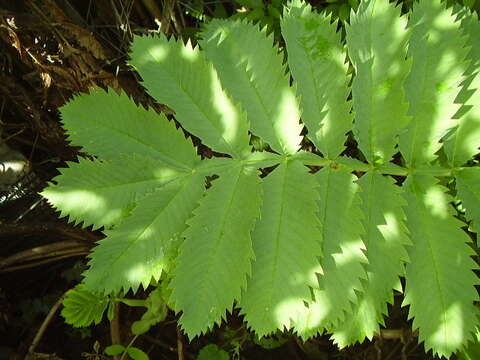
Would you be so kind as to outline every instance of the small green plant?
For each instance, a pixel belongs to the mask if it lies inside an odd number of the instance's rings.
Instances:
[[[280,50],[265,30],[244,21],[214,20],[205,26],[198,48],[166,36],[134,38],[130,63],[139,71],[151,95],[174,110],[181,127],[214,151],[215,157],[202,160],[186,134],[163,116],[138,107],[125,96],[99,91],[79,96],[62,108],[63,122],[72,143],[98,159],[82,159],[66,168],[42,194],[70,220],[96,229],[104,225],[106,236],[93,251],[81,287],[99,298],[89,308],[101,314],[106,307],[101,296],[139,289],[161,279],[168,306],[182,314],[179,323],[190,338],[200,335],[221,322],[234,305],[240,308],[248,326],[260,337],[290,328],[304,339],[327,332],[340,348],[371,337],[381,329],[394,288],[404,292],[404,303],[426,349],[446,358],[466,345],[478,328],[476,263],[472,259],[476,248],[463,228],[478,232],[480,221],[480,169],[477,156],[480,144],[480,24],[476,15],[465,9],[454,10],[438,0],[415,3],[411,12],[401,17],[400,9],[386,0],[363,1],[347,23],[345,44],[329,16],[315,13],[308,4],[294,2],[287,7],[279,23],[286,46]],[[268,145],[268,151],[253,151],[252,134]],[[86,324],[85,314],[74,318],[65,310],[67,321]],[[348,135],[359,144],[345,147]],[[400,286],[399,277],[405,277],[405,289]],[[350,61],[355,74],[348,73]]]
[[[266,26],[268,32],[273,32],[276,42],[280,39],[281,34],[279,21],[281,17],[282,10],[287,1],[283,0],[273,0],[267,3],[262,0],[236,0],[242,7],[242,11],[239,11],[230,18],[230,20],[246,20],[251,22],[258,23],[262,27]]]
[[[119,355],[121,356],[121,360],[126,359],[126,355],[128,354],[129,358],[133,360],[149,360],[148,356],[144,351],[140,349],[130,345],[126,347],[119,345],[114,345],[109,346],[105,349],[105,353],[110,356]]]
[[[230,357],[227,352],[219,348],[217,345],[213,344],[209,344],[202,348],[199,353],[196,359],[197,360],[228,360],[231,358]]]

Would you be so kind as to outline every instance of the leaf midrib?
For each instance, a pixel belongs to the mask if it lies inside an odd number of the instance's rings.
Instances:
[[[218,235],[213,237],[215,238],[215,242],[212,245],[211,249],[211,254],[208,258],[206,269],[202,275],[202,281],[200,285],[197,289],[199,297],[202,297],[201,303],[210,303],[204,299],[208,300],[208,296],[209,290],[206,284],[206,279],[208,279],[213,270],[217,268],[214,264],[217,258],[217,254],[222,241],[226,237],[220,235],[225,227],[225,222],[230,218],[226,215],[229,214],[232,207],[233,200],[235,196],[238,191],[238,184],[240,180],[242,169],[243,168],[239,167],[238,174],[235,180],[235,184],[233,186],[233,190],[229,199],[227,206],[223,209],[229,209],[223,212],[224,215],[221,223],[217,231]],[[208,328],[214,321],[210,319],[207,319],[208,323]]]
[[[251,71],[247,70],[248,66],[251,61],[252,60],[246,57],[243,63],[245,67],[243,70],[239,68],[241,74],[245,74],[244,78],[246,79],[246,82],[253,91],[254,97],[258,102],[264,114],[264,118],[268,121],[265,122],[270,125],[273,133],[273,140],[277,142],[283,152],[285,151],[282,141],[276,136],[275,123],[273,116],[267,107],[263,100],[261,95],[257,88],[257,84],[252,78]],[[230,38],[228,42],[232,48],[231,53],[242,53],[242,49],[239,50],[238,46]],[[253,122],[250,122],[252,129],[255,127]],[[246,106],[250,107],[250,103],[248,100]]]
[[[158,154],[160,159],[168,164],[181,168],[186,169],[191,169],[191,167],[187,166],[175,159],[171,158],[166,155],[161,151],[150,144],[142,141],[142,139],[135,136],[130,132],[123,131],[117,128],[107,125],[106,123],[100,122],[91,121],[89,116],[81,121],[85,122],[90,122],[94,127],[98,127],[99,124],[110,131],[115,132],[113,133],[118,133],[128,138],[132,139]],[[139,154],[139,155],[150,158],[154,158],[150,155]]]
[[[152,221],[148,223],[138,235],[135,239],[133,239],[125,249],[117,255],[117,257],[110,262],[110,264],[104,272],[105,274],[103,277],[103,279],[108,275],[107,270],[113,267],[116,262],[117,262],[128,253],[129,249],[137,243],[142,237],[149,228],[156,222],[159,217],[163,216],[171,204],[178,196],[182,194],[184,189],[192,182],[189,181],[185,181],[172,197],[170,200],[168,200],[162,210],[154,217]]]

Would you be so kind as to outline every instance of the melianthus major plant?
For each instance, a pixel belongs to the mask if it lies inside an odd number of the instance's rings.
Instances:
[[[144,79],[144,85],[158,102],[168,105],[183,128],[217,153],[216,157],[201,160],[190,140],[162,115],[138,107],[125,96],[99,91],[79,96],[62,108],[62,117],[71,142],[98,159],[71,163],[42,194],[65,216],[86,226],[105,227],[106,238],[93,250],[80,292],[98,294],[89,316],[82,312],[80,295],[66,303],[67,320],[80,326],[100,319],[91,315],[106,310],[102,295],[136,290],[162,278],[168,286],[170,307],[181,313],[180,324],[190,338],[199,335],[220,322],[234,305],[240,308],[248,326],[260,336],[291,328],[304,339],[327,331],[341,348],[377,334],[395,289],[401,289],[399,277],[406,277],[404,305],[409,305],[409,315],[426,349],[445,357],[465,346],[479,326],[475,285],[479,283],[469,235],[462,229],[469,220],[469,231],[478,231],[480,222],[480,167],[475,159],[480,147],[480,37],[480,24],[476,15],[465,10],[453,11],[439,0],[416,3],[410,14],[401,16],[400,9],[386,0],[363,1],[347,27],[345,45],[334,21],[301,2],[291,3],[280,21],[286,48],[279,49],[265,30],[243,21],[214,20],[205,26],[198,47],[162,36],[134,38],[130,61]],[[358,158],[342,156],[349,131],[358,143]],[[270,151],[252,151],[251,133],[268,143]],[[350,76],[348,59],[354,67],[354,76]]]

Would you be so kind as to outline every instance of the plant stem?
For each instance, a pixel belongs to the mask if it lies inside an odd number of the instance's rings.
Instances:
[[[138,337],[140,335],[135,335],[128,345],[126,347],[123,353],[121,358],[120,359],[120,360],[124,360],[125,358],[125,356],[128,352],[128,348],[132,346],[134,342]]]

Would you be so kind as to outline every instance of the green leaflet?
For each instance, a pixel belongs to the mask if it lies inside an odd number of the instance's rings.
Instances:
[[[477,310],[473,302],[479,300],[475,286],[479,281],[473,270],[479,267],[470,257],[476,253],[466,243],[471,240],[466,233],[460,229],[464,224],[453,217],[454,211],[449,203],[452,199],[446,194],[446,189],[439,185],[433,176],[418,175],[409,177],[405,186],[405,197],[408,203],[406,210],[408,226],[413,244],[409,249],[410,261],[406,270],[406,285],[404,305],[410,305],[409,317],[414,318],[413,329],[419,328],[419,340],[424,341],[426,351],[433,349],[434,354],[447,357],[467,343],[478,324]]]
[[[281,22],[282,33],[285,39],[288,55],[288,63],[293,76],[297,83],[297,90],[301,100],[302,120],[309,132],[308,137],[328,160],[336,158],[345,148],[346,134],[352,127],[351,101],[346,101],[350,91],[348,85],[351,77],[347,75],[348,65],[345,61],[346,57],[345,49],[341,42],[340,33],[336,33],[337,23],[330,24],[330,17],[313,12],[309,4],[298,5],[286,10]]]
[[[372,339],[373,335],[379,332],[379,323],[383,325],[383,315],[387,315],[387,302],[393,301],[392,289],[398,284],[399,276],[404,274],[404,263],[409,259],[404,245],[410,245],[407,233],[403,208],[406,204],[405,200],[401,197],[401,188],[395,185],[393,179],[374,172],[368,172],[357,182],[361,189],[362,209],[365,216],[363,220],[365,231],[362,237],[366,246],[368,262],[366,266],[368,278],[364,285],[363,293],[359,295],[358,303],[353,307],[353,312],[346,317],[344,321],[333,328],[333,340],[342,348],[357,341],[362,342],[366,337]]]
[[[412,118],[405,133],[400,135],[399,148],[408,166],[424,165],[436,159],[435,153],[441,148],[440,139],[458,123],[453,118],[460,106],[454,103],[467,66],[466,57],[467,52],[466,39],[462,34],[460,24],[440,0],[415,2],[409,22],[409,27],[412,33],[409,43],[408,55],[412,58],[412,68],[405,82],[406,99],[409,103],[409,109],[408,113]]]
[[[165,320],[168,313],[168,310],[163,289],[159,286],[152,290],[141,306],[146,307],[146,312],[142,315],[141,319],[134,322],[131,327],[131,330],[134,335],[140,335],[145,333],[149,331],[151,327]],[[122,302],[126,303],[128,305],[129,300],[125,301],[125,298]],[[139,301],[135,299],[134,301]]]
[[[463,104],[456,117],[459,118],[457,127],[452,131],[452,135],[448,136],[444,144],[444,148],[449,161],[452,166],[461,166],[464,164],[479,152],[480,144],[480,107],[477,105],[480,104],[480,71],[469,75],[465,81],[457,99]]]
[[[63,301],[64,308],[63,308],[61,313],[67,323],[77,327],[85,327],[93,324],[98,324],[102,321],[103,315],[109,304],[109,298],[86,290],[84,284],[78,284],[75,288],[70,290],[66,293],[66,297]]]
[[[407,111],[408,105],[405,101],[403,85],[410,68],[410,62],[406,60],[406,43],[410,34],[405,30],[407,22],[406,16],[400,17],[400,5],[396,8],[386,0],[364,0],[360,5],[357,12],[351,16],[351,25],[346,27],[348,53],[356,72],[352,85],[353,105],[355,116],[354,130],[359,147],[370,164],[388,162],[396,151],[397,136],[408,123]]]
[[[460,360],[475,360],[480,358],[480,332],[478,328],[477,328],[475,333],[473,342],[469,342],[469,344],[457,354],[457,359]]]
[[[294,92],[289,83],[289,76],[285,74],[285,67],[282,63],[282,55],[273,43],[273,35],[266,36],[266,29],[259,31],[258,26],[244,22],[215,19],[208,24],[202,33],[203,39],[200,43],[207,56],[212,62],[217,70],[223,86],[246,111],[253,133],[268,142],[272,149],[280,153],[292,154],[298,150],[301,142],[298,105]],[[245,44],[256,44],[251,47]]]
[[[262,184],[264,199],[261,216],[252,235],[255,258],[252,268],[252,274],[247,283],[247,288],[242,296],[241,307],[248,325],[260,336],[271,334],[278,329],[291,328],[291,321],[304,307],[304,302],[311,301],[310,286],[319,286],[316,274],[321,272],[319,261],[321,254],[321,240],[320,223],[317,216],[319,196],[315,179],[299,161],[283,163],[265,178]]]
[[[236,107],[222,89],[216,73],[212,65],[206,62],[203,54],[197,48],[193,48],[189,42],[185,46],[181,40],[168,39],[163,35],[156,37],[134,37],[133,48],[131,64],[137,69],[144,80],[144,84],[150,93],[159,102],[167,105],[175,110],[176,118],[188,131],[201,138],[204,143],[216,151],[229,154],[235,157],[242,157],[245,152],[249,152],[248,124],[243,113]]]
[[[188,222],[188,228],[183,234],[186,239],[182,245],[177,259],[178,265],[173,271],[173,278],[170,286],[172,291],[171,299],[176,311],[183,311],[179,323],[191,339],[211,328],[215,323],[219,323],[226,315],[226,310],[231,311],[233,302],[240,299],[241,290],[245,288],[247,275],[251,273],[251,262],[254,257],[250,233],[260,212],[261,198],[260,180],[255,169],[238,166],[222,174],[220,178],[215,180],[191,218]]]
[[[131,358],[134,360],[149,360],[149,356],[142,350],[138,348],[131,346],[127,348],[126,347],[126,352],[129,356]]]
[[[123,93],[118,95],[112,91],[108,93],[102,90],[92,90],[89,95],[83,94],[78,96],[61,108],[62,121],[73,145],[82,146],[83,151],[106,160],[116,159],[123,154],[137,154],[159,160],[167,164],[177,167],[191,168],[198,160],[195,150],[190,141],[186,141],[183,133],[177,130],[174,123],[168,121],[163,114],[157,114],[152,110],[145,110],[139,107]]]
[[[363,252],[365,248],[361,236],[364,232],[361,222],[363,217],[360,206],[359,187],[354,181],[355,176],[345,171],[329,168],[323,168],[316,176],[319,183],[320,198],[319,211],[319,216],[322,227],[323,249],[323,257],[322,264],[323,274],[319,279],[319,286],[313,289],[314,301],[310,302],[296,321],[294,328],[302,338],[307,338],[335,325],[345,319],[345,312],[351,312],[353,303],[357,301],[357,292],[362,290],[361,280],[367,277],[364,266],[367,260]]]
[[[158,281],[163,271],[169,268],[173,255],[180,242],[180,235],[186,228],[185,222],[191,215],[204,191],[204,176],[198,175],[170,183],[139,201],[137,206],[128,218],[115,228],[105,232],[107,237],[99,242],[90,256],[89,268],[84,274],[86,288],[107,293],[127,292],[131,288],[135,293],[141,284],[146,290],[152,279]]]
[[[120,356],[120,354],[123,358],[125,354],[128,354],[129,358],[133,360],[149,360],[149,356],[142,350],[133,346],[130,345],[125,348],[123,345],[115,344],[116,345],[111,345],[105,348],[104,352],[108,355],[113,356]]]
[[[230,360],[230,357],[227,351],[221,349],[215,344],[210,344],[205,346],[199,351],[199,352],[196,358],[196,360]]]
[[[480,24],[477,13],[469,13],[462,19],[462,27],[467,36],[467,45],[471,46],[468,58],[471,62],[469,67],[466,72],[466,78],[462,84],[462,88],[455,102],[462,104],[462,106],[455,116],[458,120],[458,124],[451,135],[446,139],[444,147],[447,156],[452,166],[461,166],[479,152],[480,142],[480,108],[478,105],[480,103],[480,38],[478,35],[480,32]]]
[[[480,167],[473,167],[471,168],[465,168],[458,172],[456,179],[456,185],[458,193],[457,195],[461,200],[463,205],[466,209],[466,215],[467,219],[472,220],[471,228],[479,234],[480,228]]]
[[[59,185],[51,185],[41,193],[60,213],[60,217],[69,216],[69,220],[78,223],[83,222],[84,227],[91,225],[96,229],[102,226],[110,226],[118,223],[127,215],[132,208],[136,199],[142,195],[178,178],[183,177],[189,174],[182,169],[172,167],[160,161],[136,155],[131,155],[108,161],[93,161],[82,159],[77,163],[68,163],[68,168],[60,169],[61,174],[53,179]]]
[[[468,54],[468,58],[471,62],[467,71],[467,73],[473,73],[479,71],[480,61],[480,38],[478,37],[478,33],[480,30],[479,16],[477,12],[466,10],[463,16],[461,25],[463,30],[467,37],[467,45],[471,47]]]

